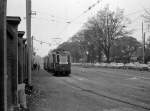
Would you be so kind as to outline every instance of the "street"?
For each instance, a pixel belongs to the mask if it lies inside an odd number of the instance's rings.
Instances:
[[[31,111],[150,111],[150,94],[149,96],[150,89],[150,77],[149,72],[144,72],[129,70],[116,69],[100,68],[87,68],[72,66],[72,72],[70,77],[58,77],[52,76],[52,74],[47,72],[43,70],[32,72],[32,80],[34,88],[33,94],[28,100],[28,104]]]

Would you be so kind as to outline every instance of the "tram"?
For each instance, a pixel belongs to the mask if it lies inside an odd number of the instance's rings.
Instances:
[[[55,76],[56,75],[60,75],[69,76],[71,72],[71,57],[69,52],[68,51],[60,50],[58,51],[53,51],[44,58],[44,69],[50,72],[53,72]]]

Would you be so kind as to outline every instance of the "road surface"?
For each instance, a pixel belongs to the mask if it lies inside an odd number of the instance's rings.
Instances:
[[[34,94],[30,98],[28,102],[29,103],[29,107],[31,111],[150,111],[150,72],[142,72],[130,70],[115,69],[99,68],[85,68],[76,66],[72,66],[72,72],[70,77],[58,77],[52,76],[52,74],[42,70],[38,72],[33,72],[33,84],[35,87]]]

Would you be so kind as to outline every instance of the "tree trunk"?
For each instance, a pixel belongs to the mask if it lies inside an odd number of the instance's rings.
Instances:
[[[110,63],[110,48],[108,48],[106,52],[106,58],[107,58],[106,62],[109,63]]]
[[[99,50],[98,57],[98,61],[100,64],[101,60],[102,55],[100,51]]]

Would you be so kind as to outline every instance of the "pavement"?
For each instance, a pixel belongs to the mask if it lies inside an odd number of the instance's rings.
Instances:
[[[150,94],[149,96],[150,88],[150,74],[147,72],[132,71],[130,70],[97,68],[87,68],[72,66],[72,72],[70,77],[56,77],[49,73],[44,70],[36,71],[32,73],[32,82],[34,89],[32,96],[28,98],[28,104],[30,111],[150,111]]]

